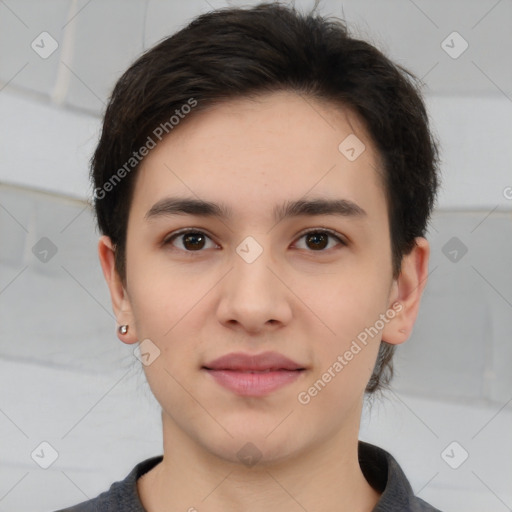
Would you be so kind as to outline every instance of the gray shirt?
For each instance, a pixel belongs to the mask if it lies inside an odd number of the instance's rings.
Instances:
[[[382,494],[372,512],[442,512],[415,496],[405,475],[396,460],[386,451],[374,445],[359,440],[358,449],[359,463],[364,476],[372,487]],[[145,460],[136,465],[125,478],[112,484],[109,490],[102,493],[95,498],[56,512],[145,512],[137,492],[136,480],[163,460],[163,456],[159,455]]]

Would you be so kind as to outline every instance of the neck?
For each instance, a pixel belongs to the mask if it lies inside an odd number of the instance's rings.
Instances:
[[[140,498],[147,512],[164,512],[206,510],[214,512],[239,509],[249,512],[259,512],[266,510],[296,511],[300,509],[322,511],[332,510],[358,512],[371,512],[381,496],[368,484],[360,468],[358,460],[358,428],[337,432],[317,445],[280,460],[261,460],[252,466],[224,459],[213,454],[188,436],[171,419],[163,415],[164,451],[163,461],[137,481]]]

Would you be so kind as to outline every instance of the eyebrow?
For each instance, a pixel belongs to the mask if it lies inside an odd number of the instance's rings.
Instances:
[[[364,209],[352,201],[345,199],[333,199],[315,198],[317,199],[289,201],[275,207],[273,211],[274,222],[279,222],[287,218],[303,216],[313,216],[328,215],[359,218],[368,215]],[[224,204],[211,202],[194,198],[167,197],[160,200],[149,209],[145,216],[146,220],[175,215],[192,215],[204,217],[215,217],[225,220],[230,220],[233,216],[231,208]]]

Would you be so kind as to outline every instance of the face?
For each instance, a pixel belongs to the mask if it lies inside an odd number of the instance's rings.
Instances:
[[[130,323],[130,336],[125,342],[149,340],[150,353],[160,355],[144,368],[150,386],[163,411],[164,432],[182,436],[225,460],[238,461],[240,448],[251,441],[265,461],[276,461],[358,430],[363,393],[374,366],[381,339],[388,332],[390,342],[399,342],[394,333],[402,326],[395,301],[400,298],[399,289],[392,277],[391,248],[385,193],[378,170],[378,156],[360,121],[351,112],[283,91],[253,100],[236,100],[190,116],[146,156],[138,172],[128,223],[126,253],[126,285],[118,302],[119,323]],[[214,360],[229,353],[259,354],[271,351],[285,356],[304,369],[254,374],[204,369]],[[226,216],[176,208],[168,198],[200,200],[224,206]],[[338,201],[337,208],[296,208],[288,212],[286,206],[297,201]]]

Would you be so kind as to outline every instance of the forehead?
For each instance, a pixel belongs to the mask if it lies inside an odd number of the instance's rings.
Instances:
[[[238,217],[260,215],[264,209],[270,216],[275,210],[275,206],[290,198],[297,199],[309,195],[342,198],[358,203],[363,202],[369,207],[382,208],[385,198],[379,167],[379,158],[362,122],[351,110],[291,92],[278,92],[251,98],[231,100],[194,113],[184,120],[145,157],[137,173],[133,207],[147,210],[158,200],[170,194],[196,197],[236,205],[234,211]]]

